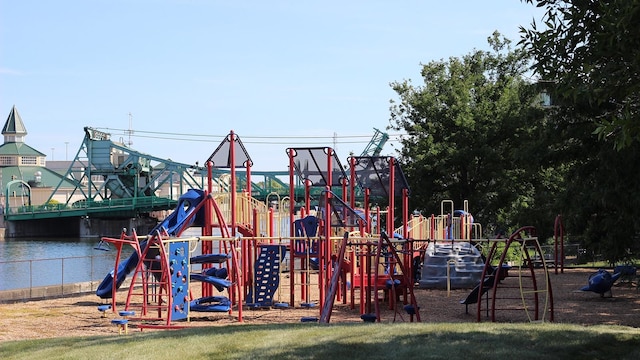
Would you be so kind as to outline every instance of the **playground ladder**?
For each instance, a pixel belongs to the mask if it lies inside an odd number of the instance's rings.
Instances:
[[[166,326],[170,326],[172,319],[173,299],[170,268],[169,259],[164,246],[160,233],[150,235],[146,246],[142,251],[141,259],[135,269],[128,292],[125,310],[133,310],[134,307],[139,307],[136,312],[139,316],[135,320],[164,321]],[[188,288],[188,281],[185,290],[186,295]],[[155,316],[149,315],[155,311]],[[136,284],[139,280],[142,284]]]

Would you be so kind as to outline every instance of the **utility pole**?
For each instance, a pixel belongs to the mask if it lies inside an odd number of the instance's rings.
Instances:
[[[128,138],[127,145],[129,146],[133,145],[133,143],[131,139],[131,137],[134,131],[133,132],[132,125],[132,115],[130,111],[129,114],[129,127],[127,131],[125,132],[128,134]]]

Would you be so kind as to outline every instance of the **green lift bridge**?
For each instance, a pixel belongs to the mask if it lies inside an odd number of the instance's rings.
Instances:
[[[85,136],[79,150],[60,183],[54,188],[46,204],[35,206],[30,204],[16,207],[5,206],[5,220],[14,221],[66,217],[82,217],[87,216],[105,218],[137,217],[139,214],[176,208],[178,197],[189,189],[203,189],[206,185],[206,168],[159,158],[133,150],[122,143],[113,141],[110,134],[88,127],[84,127]],[[252,197],[262,201],[281,199],[289,196],[288,171],[252,171]],[[387,134],[375,129],[375,133],[361,156],[378,156],[388,138]],[[229,191],[228,171],[214,169],[213,176],[220,191]],[[237,189],[246,188],[246,172],[238,170],[236,174],[238,180]],[[304,188],[298,178],[294,193],[297,201],[304,198]],[[30,197],[28,184],[20,184],[26,192],[25,196]],[[62,189],[63,184],[76,184],[73,189]],[[66,201],[59,201],[59,193],[64,190]]]

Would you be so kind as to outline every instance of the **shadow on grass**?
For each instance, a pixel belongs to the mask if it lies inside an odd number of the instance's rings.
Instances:
[[[61,354],[79,358],[102,353],[107,358],[115,358],[120,354],[172,359],[176,357],[176,349],[180,349],[178,357],[241,359],[251,358],[282,359],[342,359],[421,358],[444,359],[456,358],[493,359],[511,358],[522,359],[567,359],[571,358],[594,359],[640,359],[640,331],[634,328],[597,326],[591,327],[555,324],[340,324],[334,325],[306,324],[240,325],[221,327],[195,328],[167,331],[137,332],[124,336],[68,338],[23,341],[0,344],[0,358],[60,358]]]

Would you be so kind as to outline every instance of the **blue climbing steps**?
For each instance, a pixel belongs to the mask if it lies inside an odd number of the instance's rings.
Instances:
[[[280,264],[286,253],[286,245],[261,245],[259,254],[256,260],[254,268],[254,283],[249,290],[246,301],[247,306],[252,307],[269,307],[273,305],[274,301],[273,297],[279,285],[280,277]]]

